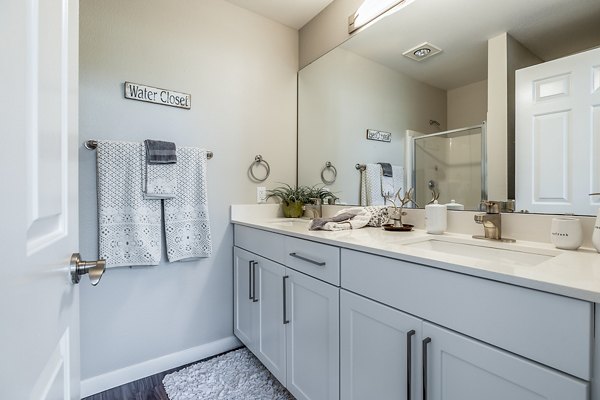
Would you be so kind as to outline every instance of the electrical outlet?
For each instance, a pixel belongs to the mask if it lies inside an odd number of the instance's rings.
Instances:
[[[266,202],[266,187],[257,187],[256,195],[256,199],[257,203],[261,204]]]

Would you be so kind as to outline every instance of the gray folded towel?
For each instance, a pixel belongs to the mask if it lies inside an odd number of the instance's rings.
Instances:
[[[162,141],[152,140],[144,140],[146,151],[146,162],[149,164],[172,164],[177,162],[176,147],[175,143]]]
[[[383,172],[383,176],[388,177],[393,177],[393,172],[391,163],[378,162],[379,166],[380,164]]]

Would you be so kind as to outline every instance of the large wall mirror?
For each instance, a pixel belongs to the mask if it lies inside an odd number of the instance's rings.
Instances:
[[[298,153],[298,185],[313,185],[323,180],[344,204],[360,204],[365,202],[365,167],[380,162],[391,164],[397,174],[402,172],[402,187],[414,187],[417,203],[422,207],[437,193],[442,204],[452,200],[463,205],[465,209],[477,209],[482,198],[501,200],[518,198],[515,186],[515,72],[600,46],[600,0],[508,0],[502,1],[460,0],[412,0],[405,3],[304,68],[299,72]],[[572,190],[568,196],[588,198],[588,192]],[[555,209],[544,207],[543,212],[569,212],[564,207]]]

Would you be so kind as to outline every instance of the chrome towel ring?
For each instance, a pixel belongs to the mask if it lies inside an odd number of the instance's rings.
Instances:
[[[249,174],[251,175],[252,179],[256,181],[257,182],[263,182],[269,177],[270,173],[270,166],[269,164],[266,160],[265,161],[261,155],[256,155],[253,163],[250,165],[249,170]],[[254,168],[260,164],[264,164],[266,171],[266,175],[262,178],[258,178],[254,173]]]
[[[325,165],[321,171],[321,179],[324,184],[329,185],[333,184],[336,180],[337,176],[337,170],[330,161],[326,161]],[[329,180],[325,178],[325,171],[328,171],[326,170],[331,170],[333,175],[332,179]]]

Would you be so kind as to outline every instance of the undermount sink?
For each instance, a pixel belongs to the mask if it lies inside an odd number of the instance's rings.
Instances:
[[[490,242],[462,241],[458,241],[433,238],[428,238],[411,243],[407,243],[406,246],[417,249],[421,249],[483,260],[515,265],[528,266],[534,266],[550,259],[561,253],[550,250],[540,249],[529,249],[522,246],[514,248],[498,247],[490,246]]]

